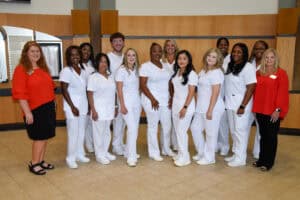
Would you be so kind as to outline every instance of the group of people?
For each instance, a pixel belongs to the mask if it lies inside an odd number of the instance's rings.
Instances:
[[[116,154],[126,157],[128,166],[136,166],[140,156],[137,152],[137,141],[141,109],[144,109],[147,120],[147,144],[149,157],[156,161],[163,161],[163,155],[172,157],[175,165],[179,167],[189,165],[191,161],[188,145],[188,130],[191,130],[196,153],[192,158],[198,165],[207,165],[216,163],[215,154],[218,150],[223,157],[229,154],[229,132],[232,138],[232,155],[225,158],[229,167],[246,166],[248,140],[251,126],[255,120],[257,128],[253,156],[258,160],[252,164],[264,171],[270,170],[274,165],[280,121],[287,114],[289,102],[287,73],[279,66],[279,59],[276,50],[268,47],[267,43],[260,40],[255,43],[249,57],[248,48],[244,43],[235,43],[229,55],[229,42],[227,38],[219,38],[216,47],[208,49],[203,56],[201,70],[197,75],[194,67],[191,53],[186,50],[179,50],[175,40],[167,39],[163,46],[155,42],[150,45],[150,60],[140,65],[137,51],[130,47],[123,53],[126,37],[118,32],[111,35],[110,40],[113,51],[107,54],[99,53],[94,58],[93,47],[88,43],[84,43],[79,46],[69,46],[65,54],[67,66],[62,69],[59,79],[64,99],[63,104],[66,120],[68,139],[66,163],[69,168],[78,168],[78,162],[89,162],[90,160],[85,154],[85,148],[90,152],[95,152],[96,161],[105,165],[116,159]],[[53,169],[53,165],[44,161],[47,140],[55,135],[54,87],[41,49],[37,43],[30,41],[24,47],[19,65],[14,72],[12,93],[14,99],[19,100],[23,113],[28,135],[33,140],[32,159],[28,168],[33,174],[46,175],[46,170]],[[112,153],[108,152],[111,141],[111,123],[113,124]],[[124,145],[125,126],[126,128],[126,141]],[[160,131],[160,140],[157,138]]]

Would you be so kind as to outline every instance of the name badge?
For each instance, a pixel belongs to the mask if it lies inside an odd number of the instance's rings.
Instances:
[[[276,79],[278,77],[275,75],[270,75],[269,77],[272,79]]]

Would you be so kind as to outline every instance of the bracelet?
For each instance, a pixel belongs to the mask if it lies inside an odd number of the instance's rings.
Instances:
[[[115,104],[115,108],[118,108],[120,106],[116,105]]]
[[[184,105],[183,108],[186,109],[189,107],[186,105]]]
[[[276,108],[275,111],[277,112],[281,112],[281,109],[280,108]]]

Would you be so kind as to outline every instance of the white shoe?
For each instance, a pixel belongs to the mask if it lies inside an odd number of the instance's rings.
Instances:
[[[112,161],[116,160],[116,156],[108,152],[107,153],[105,156],[108,160]]]
[[[156,161],[160,161],[158,162],[163,161],[163,159],[159,154],[158,156],[154,156],[150,157],[152,159]]]
[[[136,154],[136,158],[139,159],[141,157],[140,154]]]
[[[257,160],[259,159],[259,155],[253,155],[253,158]]]
[[[174,164],[179,167],[181,167],[189,165],[191,163],[190,159],[182,160],[184,159],[179,159],[175,161],[174,160]]]
[[[109,161],[106,157],[96,157],[96,161],[104,165],[106,165],[110,163],[110,159]]]
[[[162,155],[171,157],[175,156],[175,153],[171,150],[170,150],[166,152],[164,151],[162,151]]]
[[[233,155],[229,157],[225,157],[224,160],[228,162],[233,161],[235,158],[235,154],[233,154]]]
[[[171,158],[175,161],[180,159],[180,155],[179,154],[176,154]]]
[[[87,163],[91,161],[90,160],[88,157],[82,156],[80,156],[76,158],[76,160],[83,163]]]
[[[124,150],[120,148],[113,148],[113,151],[112,152],[117,155],[120,156],[124,155]]]
[[[234,159],[236,160],[231,161],[227,163],[228,166],[233,167],[245,166],[246,164],[246,162],[244,162]]]
[[[222,151],[220,151],[220,155],[223,156],[227,156],[228,154],[228,152]]]
[[[77,161],[71,161],[66,159],[66,163],[69,168],[73,169],[77,169],[78,167],[77,163],[75,162]]]
[[[208,161],[204,158],[202,158],[196,162],[197,164],[202,165],[208,165],[213,164],[216,162],[214,161]]]
[[[202,157],[202,155],[201,154],[197,154],[195,155],[191,158],[195,161],[199,161]]]
[[[137,160],[135,159],[128,159],[127,162],[128,166],[131,167],[135,167],[137,163]]]

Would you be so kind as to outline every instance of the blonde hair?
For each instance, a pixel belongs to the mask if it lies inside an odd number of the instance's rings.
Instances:
[[[134,52],[136,56],[136,60],[133,67],[134,67],[135,70],[136,68],[136,73],[138,73],[139,61],[138,55],[136,50],[132,48],[128,48],[125,52],[124,55],[122,65],[130,75],[130,71],[127,58],[127,54],[129,51],[133,51]]]
[[[19,61],[19,65],[22,65],[25,69],[28,72],[32,70],[33,68],[31,61],[29,59],[27,54],[30,48],[33,46],[38,48],[40,52],[40,58],[37,62],[38,67],[44,71],[48,73],[49,73],[49,69],[46,62],[45,57],[41,48],[39,44],[35,41],[28,41],[24,46],[22,51],[20,60]]]
[[[168,42],[169,42],[173,43],[175,47],[174,58],[174,60],[179,50],[178,46],[175,40],[173,39],[168,39],[166,40],[165,41],[163,47],[163,53],[162,60],[163,62],[167,62],[167,54],[166,47]]]
[[[276,72],[279,66],[279,56],[277,52],[274,48],[270,48],[266,50],[263,54],[260,68],[259,70],[261,74],[266,74],[266,60],[267,54],[272,53],[274,54],[275,58],[275,62],[274,67]]]
[[[203,61],[202,59],[203,64],[203,68],[205,72],[206,72],[213,69],[221,69],[223,72],[222,64],[223,66],[223,55],[219,49],[217,48],[212,48],[208,50],[207,50],[203,57]],[[217,61],[215,65],[214,64],[213,68],[209,68],[208,64],[207,63],[207,56],[212,53],[216,53],[217,55]]]

